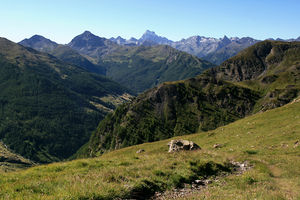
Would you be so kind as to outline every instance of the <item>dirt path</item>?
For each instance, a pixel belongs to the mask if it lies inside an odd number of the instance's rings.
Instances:
[[[214,178],[210,178],[202,180],[194,180],[192,184],[185,184],[183,188],[175,189],[161,193],[160,192],[156,192],[152,199],[159,200],[166,200],[183,198],[187,198],[192,196],[203,191],[208,185],[214,182],[221,182],[224,177],[224,176],[233,175],[231,174],[239,175],[252,168],[247,161],[243,162],[244,163],[236,162],[232,161],[231,163],[235,166],[233,173],[231,173],[223,174]]]

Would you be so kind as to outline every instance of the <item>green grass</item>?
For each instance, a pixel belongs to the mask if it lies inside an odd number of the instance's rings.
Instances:
[[[185,182],[190,182],[193,178],[203,176],[203,172],[213,175],[214,169],[218,169],[217,165],[223,167],[228,160],[243,161],[248,160],[254,168],[238,176],[233,174],[223,178],[197,193],[185,198],[190,199],[300,199],[300,146],[294,148],[294,142],[300,139],[300,101],[289,105],[251,116],[215,130],[191,135],[181,136],[176,138],[192,140],[201,146],[202,150],[190,152],[168,153],[167,140],[130,147],[110,152],[95,158],[75,160],[74,161],[37,166],[23,171],[1,174],[0,181],[1,188],[0,193],[0,198],[5,199],[110,199],[118,197],[134,197],[143,194],[151,194],[155,191],[169,190],[175,187],[180,187]],[[223,144],[222,148],[212,148],[215,143]],[[145,149],[144,153],[136,154],[137,149]]]

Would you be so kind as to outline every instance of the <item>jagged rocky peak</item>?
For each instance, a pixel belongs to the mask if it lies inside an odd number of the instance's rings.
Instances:
[[[151,35],[156,35],[156,33],[154,31],[146,30],[144,34]]]
[[[140,43],[144,43],[146,41],[151,42],[155,44],[171,44],[172,42],[172,41],[164,37],[158,36],[154,31],[146,30],[146,31],[139,40]]]
[[[110,40],[120,45],[122,45],[126,43],[126,39],[125,39],[120,36],[116,37],[118,38],[111,37],[113,38],[110,38]]]
[[[223,38],[222,37],[222,42],[231,42],[231,41],[225,34]]]

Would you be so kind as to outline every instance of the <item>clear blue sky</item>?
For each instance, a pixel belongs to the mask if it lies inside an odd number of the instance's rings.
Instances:
[[[230,37],[236,36],[240,37],[247,36],[253,37],[258,39],[275,38],[295,38],[300,36],[300,0],[48,0],[1,0],[0,5],[0,37],[5,37],[13,41],[18,42],[35,34],[39,34],[59,43],[67,43],[75,36],[81,33],[85,30],[89,30],[95,34],[107,38],[121,36],[127,39],[132,36],[138,38],[144,33],[146,29],[152,30],[161,35],[173,40],[179,40],[190,36],[197,35],[216,37],[222,37],[226,35]]]

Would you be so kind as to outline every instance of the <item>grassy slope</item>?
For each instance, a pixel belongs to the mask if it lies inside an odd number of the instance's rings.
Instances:
[[[25,171],[2,174],[0,178],[0,185],[3,186],[0,191],[0,198],[7,199],[99,199],[128,196],[131,191],[140,189],[169,189],[188,179],[192,172],[191,161],[197,161],[204,162],[212,160],[223,164],[227,159],[239,161],[248,161],[255,166],[241,176],[231,175],[210,185],[199,193],[188,197],[193,199],[300,199],[299,189],[300,185],[300,146],[294,148],[294,142],[300,139],[300,101],[294,103],[245,118],[215,130],[196,134],[177,137],[192,140],[201,146],[202,150],[193,152],[167,153],[167,140],[130,147],[111,152],[97,158],[76,160],[70,162],[50,164],[31,168]],[[217,149],[213,148],[214,143],[220,143],[224,147]],[[137,149],[146,149],[143,154],[136,154]]]

